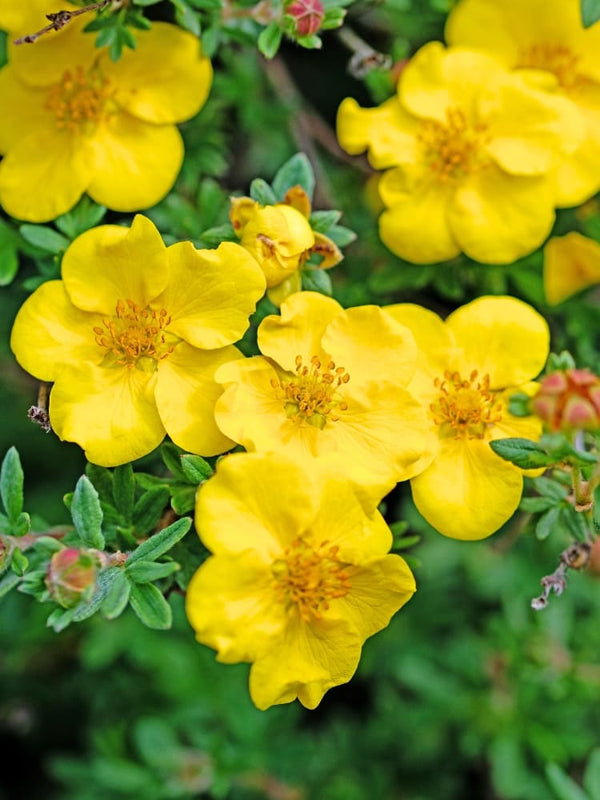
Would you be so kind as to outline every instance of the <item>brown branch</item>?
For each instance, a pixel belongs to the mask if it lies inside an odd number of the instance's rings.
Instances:
[[[52,31],[58,31],[62,29],[76,17],[88,12],[102,9],[113,3],[117,6],[121,4],[118,0],[100,0],[89,5],[72,11],[68,10],[60,10],[57,12],[47,14],[46,17],[51,23],[34,33],[23,36],[12,42],[16,45],[20,45],[26,43],[35,43],[39,37]]]

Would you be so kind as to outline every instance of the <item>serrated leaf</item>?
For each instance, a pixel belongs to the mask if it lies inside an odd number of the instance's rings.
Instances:
[[[89,197],[84,196],[74,208],[66,214],[62,215],[55,220],[56,227],[71,240],[75,238],[87,230],[99,224],[105,215],[107,210],[106,207],[96,204]]]
[[[191,526],[191,519],[187,517],[178,520],[151,537],[137,547],[129,556],[127,560],[127,567],[136,562],[141,561],[154,561],[163,555],[185,536]]]
[[[52,611],[48,617],[46,623],[47,627],[51,627],[56,633],[58,633],[65,629],[73,620],[73,615],[74,609],[67,609],[57,608]]]
[[[184,475],[191,483],[196,485],[201,483],[211,477],[214,471],[210,464],[201,457],[196,455],[186,454],[181,457],[181,465]]]
[[[167,601],[155,585],[150,583],[136,584],[131,585],[130,603],[135,613],[143,624],[150,628],[160,630],[165,630],[170,628],[172,623],[172,611]]]
[[[281,43],[283,33],[278,22],[272,22],[265,28],[261,32],[258,38],[257,45],[260,52],[268,59],[272,59],[276,54]]]
[[[149,561],[145,560],[126,564],[126,572],[130,579],[136,583],[149,583],[167,577],[180,569],[180,565],[175,562],[158,563],[154,561]]]
[[[253,200],[261,205],[275,205],[278,201],[271,187],[267,182],[260,178],[256,178],[251,182],[250,189],[250,196]]]
[[[181,463],[181,450],[171,443],[167,442],[160,447],[160,454],[163,461],[168,470],[179,480],[185,480],[185,477]]]
[[[565,507],[561,507],[561,519],[564,525],[577,541],[584,542],[588,540],[588,532],[586,522],[583,514],[578,512],[571,506]]]
[[[313,291],[318,292],[327,296],[331,296],[333,290],[330,276],[326,270],[318,269],[305,269],[302,273],[301,277],[303,290],[308,291]]]
[[[23,491],[24,475],[19,455],[14,445],[7,452],[2,462],[0,470],[0,494],[5,511],[11,523],[15,523],[22,511],[23,505]]]
[[[176,485],[171,488],[171,508],[179,515],[184,515],[194,509],[196,491],[197,487],[186,484],[187,485]]]
[[[73,621],[82,621],[90,617],[100,609],[104,601],[114,582],[122,571],[119,567],[113,567],[99,573],[95,590],[89,599],[83,601],[73,608]]]
[[[176,0],[176,9],[175,16],[176,20],[181,27],[189,31],[196,36],[200,36],[201,30],[199,14],[182,0]]]
[[[113,477],[109,469],[88,462],[85,469],[85,473],[96,489],[102,501],[113,503],[113,493],[112,489]]]
[[[497,455],[523,469],[532,469],[549,466],[555,463],[555,459],[547,454],[538,444],[527,439],[517,438],[498,439],[490,442],[490,446]]]
[[[553,530],[555,530],[558,526],[561,514],[561,508],[558,506],[554,506],[541,516],[538,521],[535,528],[535,534],[538,540],[543,540],[547,538]]]
[[[290,188],[299,185],[304,189],[310,199],[312,199],[315,182],[314,172],[311,164],[307,157],[304,153],[297,153],[284,164],[278,171],[273,179],[272,186],[274,192],[277,198],[284,199],[285,195]]]
[[[30,515],[25,512],[21,512],[14,523],[12,525],[11,529],[13,535],[19,537],[23,536],[29,532],[31,528],[31,524]]]
[[[217,247],[222,241],[232,241],[237,242],[238,240],[233,228],[230,224],[225,224],[208,229],[201,234],[200,241],[203,246],[208,248]]]
[[[340,249],[350,244],[356,240],[357,236],[355,232],[348,228],[343,226],[334,225],[327,231],[327,235]]]
[[[342,215],[340,211],[336,210],[323,210],[321,211],[316,211],[312,213],[309,220],[311,227],[314,231],[326,234],[330,229],[334,225],[338,222]]]
[[[87,476],[83,475],[78,480],[70,507],[70,511],[76,531],[85,546],[101,550],[104,548],[105,543],[101,528],[103,519],[103,514],[98,493]]]
[[[112,492],[116,508],[127,522],[131,521],[134,506],[135,484],[133,469],[130,463],[125,465],[117,466],[113,471]]]
[[[135,504],[133,514],[133,524],[136,531],[140,534],[145,534],[151,531],[156,527],[169,500],[169,490],[164,486],[160,486],[149,490],[143,494]]]
[[[23,224],[18,228],[21,235],[27,242],[44,251],[53,255],[56,255],[66,250],[70,243],[68,239],[60,233],[49,227],[40,225]]]
[[[600,20],[600,0],[580,0],[580,8],[582,24],[584,28],[589,28],[599,20]]]
[[[22,577],[26,572],[29,565],[29,560],[19,548],[15,548],[12,552],[11,567],[16,576]]]
[[[112,582],[102,602],[101,611],[104,617],[111,620],[117,618],[123,612],[127,605],[130,597],[131,585],[123,569],[118,569],[118,572]]]
[[[546,765],[546,775],[549,783],[555,793],[557,800],[590,800],[586,793],[566,774],[558,764],[550,763]]]

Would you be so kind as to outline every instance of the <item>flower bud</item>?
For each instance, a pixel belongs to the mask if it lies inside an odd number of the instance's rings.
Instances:
[[[314,34],[320,29],[325,15],[323,5],[321,0],[294,0],[286,9],[286,14],[293,19],[296,34],[300,36],[309,36]]]
[[[79,602],[92,594],[95,588],[98,569],[101,561],[95,551],[72,548],[64,548],[53,554],[47,569],[45,583],[52,599],[65,608],[75,607]]]
[[[542,379],[539,390],[531,404],[532,410],[545,424],[550,431],[593,430],[600,428],[600,379],[588,369],[569,369],[551,373]]]
[[[0,535],[0,573],[9,563],[11,558],[13,547],[10,541],[4,537],[5,536]]]

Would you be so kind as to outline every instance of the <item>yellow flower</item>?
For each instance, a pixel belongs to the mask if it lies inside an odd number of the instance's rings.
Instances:
[[[267,280],[267,294],[270,300],[278,306],[291,294],[301,290],[301,271],[311,255],[316,254],[322,257],[318,269],[329,269],[341,261],[342,255],[335,243],[325,235],[312,230],[309,221],[311,210],[310,198],[299,185],[288,190],[283,202],[270,206],[262,206],[249,197],[231,198],[230,217],[234,229],[242,244],[257,260],[264,272]]]
[[[174,124],[194,116],[206,100],[212,76],[210,61],[201,55],[199,42],[193,35],[167,23],[154,22],[150,31],[136,31],[136,50],[125,50],[117,62],[111,61],[106,50],[94,47],[95,35],[81,32],[90,19],[82,14],[58,32],[45,35],[33,45],[12,46],[8,65],[0,71],[0,102],[4,111],[0,133],[0,152],[5,156],[0,165],[0,203],[11,216],[35,222],[48,221],[69,210],[85,191],[97,202],[122,212],[153,206],[167,193],[175,181],[183,159],[183,140]],[[30,12],[27,24],[18,32],[32,32],[42,26]]]
[[[339,473],[301,469],[300,465],[279,456],[260,454],[233,454],[220,461],[216,475],[199,489],[196,511],[196,527],[203,542],[213,554],[199,569],[188,587],[186,612],[200,642],[218,650],[217,659],[223,663],[252,662],[249,683],[251,697],[259,709],[297,699],[308,708],[316,708],[328,688],[348,681],[355,672],[364,640],[387,626],[392,615],[409,600],[415,590],[415,581],[406,563],[398,555],[387,555],[393,538],[374,504],[365,504],[349,482],[339,477]]]
[[[358,482],[394,483],[416,474],[430,456],[427,450],[427,423],[424,409],[405,388],[413,376],[416,365],[416,350],[412,334],[373,305],[345,310],[334,300],[317,293],[302,292],[291,296],[281,306],[281,316],[267,316],[258,328],[258,344],[263,355],[231,363],[220,369],[215,378],[227,386],[215,409],[217,424],[226,435],[249,450],[279,452],[302,461],[334,456],[343,461],[343,469]]]
[[[488,263],[509,263],[538,247],[550,231],[554,218],[554,167],[565,150],[572,151],[579,143],[582,134],[580,116],[569,101],[531,88],[520,76],[507,72],[495,59],[482,53],[461,49],[445,50],[441,44],[434,41],[421,49],[403,70],[398,87],[398,94],[376,109],[361,109],[351,97],[343,101],[338,112],[338,136],[343,149],[354,155],[369,147],[369,159],[376,169],[387,169],[378,187],[386,209],[380,218],[380,235],[385,244],[398,255],[417,264],[451,259],[463,251],[477,261]]]
[[[43,283],[21,307],[12,329],[11,346],[20,364],[38,379],[54,383],[50,398],[50,421],[59,438],[80,443],[90,461],[106,466],[129,462],[148,453],[159,444],[167,432],[180,447],[204,455],[220,454],[231,446],[231,441],[217,429],[213,416],[214,404],[221,391],[213,376],[218,366],[243,356],[231,343],[239,339],[248,326],[248,318],[264,289],[264,277],[253,259],[238,245],[224,242],[216,251],[196,250],[189,241],[166,247],[154,225],[145,217],[137,215],[131,228],[110,225],[97,227],[79,236],[65,252],[62,265],[63,279]]]
[[[532,392],[531,380],[543,369],[548,353],[549,333],[545,320],[528,305],[512,297],[482,297],[456,310],[443,322],[436,314],[416,305],[406,304],[387,306],[384,311],[412,330],[420,351],[419,368],[409,388],[429,409],[430,432],[435,455],[431,465],[411,481],[413,499],[419,511],[441,534],[458,539],[481,539],[496,531],[515,511],[522,495],[522,471],[496,455],[488,445],[491,440],[509,437],[539,438],[541,427],[538,419],[513,417],[508,410],[508,399],[517,391]]]
[[[579,149],[563,159],[556,173],[558,206],[578,205],[596,193],[600,186],[600,26],[596,25],[584,30],[581,19],[581,0],[522,0],[516,3],[512,0],[461,0],[452,11],[447,23],[446,36],[450,44],[479,48],[500,59],[506,67],[517,70],[542,86],[544,78],[549,90],[570,100],[581,116],[586,131]]]
[[[553,305],[557,304],[583,289],[600,283],[600,244],[576,232],[571,232],[565,236],[551,238],[544,249],[544,284],[545,292],[548,302]]]

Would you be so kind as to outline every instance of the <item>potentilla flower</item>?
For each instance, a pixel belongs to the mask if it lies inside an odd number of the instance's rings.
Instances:
[[[226,388],[215,409],[216,422],[226,435],[249,450],[279,452],[304,461],[336,456],[343,460],[345,472],[366,484],[403,480],[416,474],[430,458],[425,410],[406,389],[416,369],[416,350],[412,334],[375,306],[358,307],[345,310],[334,300],[314,292],[302,292],[290,296],[281,306],[281,317],[273,315],[265,318],[258,329],[258,344],[263,355],[232,363],[219,370],[216,377]]]
[[[552,173],[565,152],[572,152],[583,137],[580,115],[569,100],[533,89],[521,77],[506,70],[491,56],[464,49],[445,50],[441,44],[434,41],[421,49],[404,68],[398,84],[398,94],[376,109],[361,109],[353,99],[343,100],[338,113],[338,137],[343,148],[353,155],[369,148],[369,159],[376,169],[388,169],[379,182],[379,192],[386,209],[380,218],[380,235],[385,244],[398,255],[417,264],[441,261],[457,256],[461,251],[483,263],[509,263],[538,247],[550,231],[554,219],[555,185]]]
[[[562,237],[552,237],[544,248],[544,288],[547,300],[551,304],[557,304],[580,291],[593,285],[600,284],[600,247],[599,243],[576,232],[572,232]]]
[[[223,242],[217,250],[196,250],[189,241],[165,247],[155,226],[145,217],[137,215],[130,229],[118,226],[99,226],[79,236],[66,251],[62,263],[62,279],[43,283],[17,312],[10,344],[21,366],[40,380],[53,382],[49,409],[51,425],[60,438],[80,444],[91,462],[107,466],[129,462],[152,451],[167,433],[181,448],[204,455],[219,454],[233,444],[216,426],[213,415],[214,404],[222,389],[213,378],[218,366],[243,356],[233,345],[248,327],[248,319],[264,290],[264,276],[255,261],[241,246]]]
[[[85,191],[97,202],[120,211],[132,211],[154,205],[166,194],[175,181],[183,159],[183,142],[175,124],[194,116],[206,100],[212,77],[210,61],[202,55],[197,37],[172,25],[155,21],[149,31],[136,31],[136,50],[125,50],[117,63],[110,60],[107,50],[94,47],[95,35],[81,32],[90,19],[83,14],[58,31],[43,36],[33,45],[12,46],[8,65],[0,71],[0,102],[4,111],[0,133],[0,152],[5,156],[0,165],[0,203],[11,216],[35,222],[48,221],[69,210]],[[32,32],[43,26],[45,20],[30,12],[15,34]],[[56,4],[45,3],[54,12]],[[76,8],[61,2],[62,7]]]
[[[568,369],[550,373],[541,380],[539,389],[531,403],[532,410],[550,431],[571,432],[577,430],[600,430],[600,378],[588,369]]]
[[[392,615],[409,600],[415,590],[414,578],[402,557],[388,554],[393,539],[374,503],[367,503],[339,473],[312,466],[307,469],[281,456],[249,453],[229,455],[219,462],[216,474],[199,489],[196,510],[196,526],[203,544],[214,554],[198,569],[187,590],[186,612],[200,642],[218,650],[217,659],[223,663],[251,662],[250,695],[259,709],[299,699],[308,708],[316,708],[328,688],[349,681],[357,667],[364,640],[387,626]]]
[[[562,159],[556,172],[558,206],[578,205],[596,193],[600,187],[600,128],[597,120],[600,110],[600,29],[597,24],[586,29],[582,25],[580,0],[522,0],[516,4],[513,0],[461,0],[453,9],[447,21],[446,36],[449,44],[478,48],[496,57],[508,68],[517,70],[539,87],[546,85],[547,90],[568,99],[579,112],[585,128],[584,140],[576,150]]]
[[[311,203],[307,193],[298,185],[288,190],[282,203],[264,207],[249,197],[231,198],[230,217],[234,229],[242,244],[256,259],[265,273],[268,298],[278,306],[291,294],[301,290],[301,271],[314,253],[320,257],[319,269],[327,269],[334,266],[342,260],[342,254],[333,241],[323,234],[312,230],[309,222]]]
[[[514,417],[508,411],[509,396],[519,391],[531,394],[535,386],[530,383],[540,372],[548,356],[549,332],[545,320],[530,306],[512,297],[482,297],[456,310],[444,322],[434,313],[416,305],[402,304],[385,307],[385,312],[412,330],[420,351],[417,372],[408,389],[428,407],[431,442],[435,455],[431,465],[411,480],[413,499],[419,511],[441,534],[458,539],[481,539],[496,531],[514,512],[521,499],[523,480],[521,470],[495,454],[489,446],[491,440],[510,437],[520,437],[537,440],[541,432],[541,422],[533,417]]]

